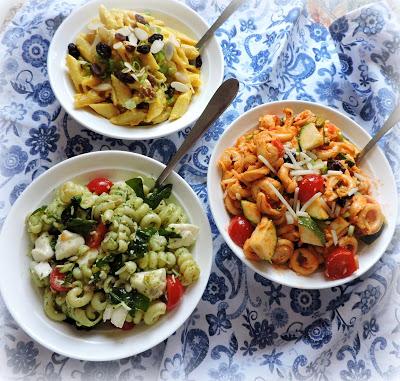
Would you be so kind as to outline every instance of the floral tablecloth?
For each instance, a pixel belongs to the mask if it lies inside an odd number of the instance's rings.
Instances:
[[[188,321],[167,341],[137,356],[118,361],[98,363],[73,360],[51,352],[34,342],[16,324],[0,300],[0,379],[46,380],[206,380],[337,380],[400,379],[400,318],[399,227],[386,253],[372,271],[352,283],[322,291],[291,289],[269,281],[247,269],[231,252],[220,236],[212,220],[207,202],[206,173],[213,146],[227,125],[245,111],[261,103],[281,99],[304,99],[328,105],[348,115],[371,132],[376,132],[397,104],[400,94],[400,30],[393,14],[385,3],[369,5],[336,20],[328,28],[310,19],[302,0],[250,0],[219,30],[217,36],[225,55],[226,77],[237,77],[241,84],[240,93],[233,104],[180,163],[179,172],[198,194],[208,212],[213,234],[215,260],[209,283],[200,303]],[[17,14],[0,38],[0,221],[4,221],[11,206],[29,183],[59,161],[88,151],[117,149],[138,152],[165,162],[182,142],[189,129],[161,139],[131,142],[106,138],[81,127],[61,109],[53,94],[47,76],[46,59],[50,41],[56,29],[71,10],[83,1],[30,0]],[[400,189],[400,131],[398,127],[380,143],[396,175],[397,185]],[[210,23],[223,10],[227,0],[185,0]]]

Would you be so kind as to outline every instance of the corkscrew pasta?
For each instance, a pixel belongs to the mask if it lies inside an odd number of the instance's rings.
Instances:
[[[146,14],[141,14],[128,10],[108,9],[101,5],[99,9],[99,16],[87,26],[88,32],[79,34],[74,43],[69,43],[66,62],[69,75],[76,92],[75,101],[75,108],[88,108],[115,124],[125,126],[152,125],[180,118],[188,109],[191,99],[201,86],[200,73],[202,62],[195,41],[183,33],[166,26],[164,22]]]
[[[200,277],[200,269],[190,251],[196,240],[199,229],[196,225],[190,224],[183,208],[170,200],[172,185],[166,185],[156,188],[149,186],[151,180],[137,177],[125,182],[121,181],[114,184],[108,179],[100,178],[92,180],[87,186],[68,181],[56,190],[54,199],[46,206],[41,207],[27,217],[27,229],[32,241],[30,273],[35,284],[43,290],[43,304],[46,315],[54,321],[66,321],[79,326],[90,328],[109,320],[118,328],[128,329],[141,322],[150,326],[175,306],[168,300],[177,300],[171,293],[182,295],[184,289]]]
[[[358,148],[344,137],[339,127],[309,110],[305,110],[296,115],[291,109],[283,109],[283,115],[266,115],[260,118],[258,127],[238,138],[234,146],[225,149],[219,160],[224,205],[232,217],[228,231],[233,241],[243,247],[244,255],[251,260],[267,260],[277,266],[288,267],[300,275],[309,276],[322,267],[328,279],[344,278],[354,272],[358,268],[357,255],[360,240],[369,243],[378,237],[384,225],[384,218],[380,205],[371,195],[371,178],[355,163],[359,152]]]

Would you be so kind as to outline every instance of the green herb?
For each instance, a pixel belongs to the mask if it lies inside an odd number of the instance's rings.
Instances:
[[[325,123],[325,119],[320,116],[319,115],[316,119],[315,124],[318,127],[323,127]]]
[[[155,54],[154,53],[154,57],[159,65],[165,62],[166,58],[165,53],[162,51],[159,52]]]
[[[34,211],[31,214],[31,216],[45,211],[47,207],[48,206],[44,205],[38,208]]]
[[[136,232],[135,240],[130,242],[127,253],[130,259],[136,260],[137,259],[142,258],[148,249],[148,243],[150,238],[154,233],[154,229],[142,229],[139,227]]]
[[[74,278],[72,272],[73,271],[71,271],[67,273],[64,279],[62,284],[65,285],[69,285],[73,282]]]
[[[158,230],[158,234],[167,238],[182,238],[182,236],[176,232],[172,230],[169,230],[162,228]]]
[[[326,174],[328,170],[328,168],[329,167],[325,166],[320,169],[321,173],[322,174]]]
[[[172,192],[172,184],[166,184],[156,188],[154,188],[152,192],[149,196],[146,197],[145,202],[151,207],[149,208],[155,209],[160,203],[163,199],[166,199],[170,197]]]
[[[126,181],[126,184],[132,188],[137,196],[143,199],[145,198],[145,196],[143,188],[143,182],[141,178],[137,177]]]
[[[113,274],[123,267],[124,265],[124,260],[122,254],[117,254],[119,255],[113,255],[114,259],[111,263],[110,261],[110,272]]]
[[[90,76],[91,74],[91,67],[90,63],[87,62],[81,65],[81,66],[83,70],[84,76]]]
[[[71,218],[66,224],[66,229],[72,232],[86,236],[94,229],[97,224],[97,221],[93,220],[87,220],[79,218]]]
[[[136,309],[137,310],[146,311],[150,304],[150,299],[144,295],[135,291],[129,292],[126,291],[125,288],[113,287],[110,292],[109,296],[111,304],[115,304],[124,303],[131,308],[130,313],[134,313]]]
[[[80,206],[81,198],[79,197],[72,197],[71,200],[70,205],[67,206],[63,211],[61,215],[61,222],[65,225],[73,218],[77,217],[77,213]]]
[[[95,265],[96,267],[101,268],[107,265],[114,260],[114,256],[112,255],[107,255],[106,257],[100,258],[96,260]]]
[[[167,105],[171,105],[174,104],[175,100],[175,97],[170,97],[172,98],[168,98],[167,101]]]

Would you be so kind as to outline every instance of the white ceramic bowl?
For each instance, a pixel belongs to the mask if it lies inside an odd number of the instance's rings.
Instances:
[[[194,96],[186,113],[180,118],[171,122],[167,121],[154,126],[132,127],[117,126],[87,108],[83,109],[76,109],[73,104],[75,91],[68,74],[66,66],[67,45],[74,40],[79,33],[86,30],[86,26],[93,18],[97,17],[99,7],[102,3],[108,8],[130,9],[139,12],[149,11],[153,15],[164,21],[169,26],[186,33],[193,38],[198,39],[208,30],[208,25],[201,17],[182,2],[173,0],[95,0],[78,8],[65,19],[56,32],[51,42],[48,54],[48,70],[50,82],[55,95],[62,106],[76,121],[95,132],[115,138],[133,140],[151,139],[167,135],[180,130],[197,120],[212,96],[222,82],[224,70],[224,61],[221,49],[216,39],[212,38],[203,49],[201,53],[203,61],[201,72],[202,85],[198,94]]]
[[[25,221],[26,215],[52,199],[53,190],[69,179],[86,184],[89,180],[99,176],[105,176],[114,181],[130,179],[133,173],[156,177],[165,166],[152,159],[138,154],[116,151],[106,151],[81,155],[62,162],[47,171],[39,177],[26,189],[13,206],[4,225],[0,239],[0,246],[3,252],[0,270],[0,288],[2,296],[11,314],[24,331],[38,342],[51,350],[63,355],[74,358],[95,361],[105,361],[123,358],[140,353],[160,343],[176,331],[191,314],[200,300],[209,278],[212,261],[212,243],[210,227],[202,206],[196,195],[187,183],[175,173],[171,174],[167,181],[173,184],[173,194],[188,214],[189,218],[200,227],[199,237],[194,247],[193,254],[201,269],[201,278],[187,289],[180,305],[153,326],[148,327],[140,325],[129,331],[114,329],[96,328],[90,331],[78,330],[69,324],[51,321],[43,311],[43,298],[30,279],[28,250],[29,240],[26,230]]]
[[[308,102],[287,100],[261,105],[245,113],[227,128],[214,149],[210,162],[207,181],[210,206],[216,225],[230,248],[244,263],[256,272],[264,277],[281,284],[302,289],[321,289],[336,286],[350,281],[358,277],[367,271],[380,259],[387,247],[393,235],[395,226],[398,199],[394,177],[389,164],[381,150],[376,147],[363,159],[361,167],[374,179],[378,180],[378,186],[373,190],[373,194],[381,205],[387,221],[387,225],[379,238],[371,245],[361,245],[359,249],[359,269],[348,278],[332,281],[325,279],[322,271],[317,272],[308,277],[298,275],[291,270],[277,269],[266,262],[254,262],[246,259],[241,248],[232,241],[227,231],[230,219],[223,202],[223,193],[220,186],[221,173],[217,164],[223,151],[234,144],[239,136],[258,125],[258,118],[266,114],[278,114],[283,116],[282,110],[287,107],[293,109],[295,113],[308,109],[328,119],[337,125],[349,139],[359,147],[364,147],[370,138],[369,134],[349,118],[331,108]]]

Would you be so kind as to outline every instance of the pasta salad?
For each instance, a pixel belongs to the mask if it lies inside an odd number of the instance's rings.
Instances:
[[[339,279],[347,277],[357,270],[359,239],[369,244],[380,235],[384,225],[384,218],[380,205],[371,195],[371,179],[355,164],[359,149],[344,137],[339,127],[307,109],[295,115],[291,109],[283,109],[284,117],[277,115],[265,115],[259,119],[258,127],[246,133],[237,140],[235,145],[226,149],[220,158],[219,165],[222,175],[221,181],[226,209],[232,216],[228,232],[233,241],[242,248],[246,258],[256,261],[265,260],[278,267],[288,267],[300,275],[308,276],[322,268],[327,279]]]
[[[79,327],[89,328],[109,320],[114,326],[126,330],[143,321],[147,325],[152,325],[163,315],[177,306],[187,286],[199,279],[200,270],[190,251],[197,238],[199,227],[189,223],[183,208],[171,200],[172,184],[150,189],[148,180],[136,177],[127,181],[112,183],[108,178],[95,178],[85,186],[69,181],[57,189],[54,199],[46,206],[40,207],[27,218],[27,229],[34,247],[29,254],[32,258],[30,272],[34,283],[43,290],[45,314],[52,320],[69,322]]]
[[[76,108],[90,108],[98,114],[110,120],[113,124],[126,126],[151,125],[178,119],[187,111],[193,95],[197,92],[201,84],[200,75],[202,60],[196,47],[196,41],[181,32],[166,26],[164,22],[149,15],[141,14],[129,10],[107,9],[102,5],[99,9],[99,16],[88,25],[88,32],[79,34],[74,43],[69,44],[66,60],[68,72],[76,91],[74,104]]]

